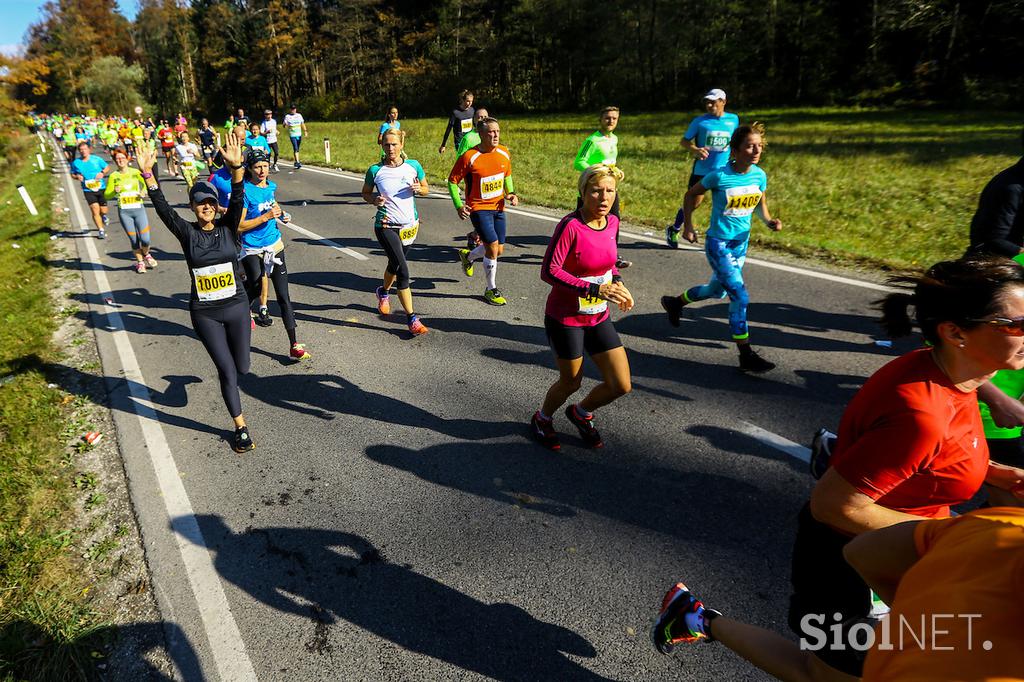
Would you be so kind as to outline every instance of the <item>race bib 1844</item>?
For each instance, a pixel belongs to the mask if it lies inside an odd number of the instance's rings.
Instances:
[[[743,217],[751,215],[754,209],[760,201],[762,194],[760,188],[756,185],[732,187],[725,190],[727,203],[723,211],[723,216],[738,217]]]
[[[480,182],[480,195],[481,199],[486,200],[494,199],[502,196],[504,192],[504,173],[499,173],[485,177],[481,177]]]
[[[236,285],[232,263],[223,263],[216,265],[200,268],[192,268],[198,299],[204,302],[222,300],[234,296],[236,292]]]

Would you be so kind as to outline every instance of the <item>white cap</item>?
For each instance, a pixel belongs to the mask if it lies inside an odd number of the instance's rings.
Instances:
[[[720,89],[716,88],[709,91],[704,97],[705,100],[726,100],[726,93]]]

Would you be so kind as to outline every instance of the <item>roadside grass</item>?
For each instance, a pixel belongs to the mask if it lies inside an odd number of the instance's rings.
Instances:
[[[757,245],[842,264],[897,269],[916,269],[964,253],[969,225],[981,189],[995,173],[1016,161],[1021,151],[1022,114],[1009,112],[913,111],[838,108],[792,109],[740,110],[741,122],[763,121],[767,127],[767,148],[761,163],[768,175],[768,196],[773,215],[784,220],[784,231],[775,235],[754,220],[753,240]],[[634,115],[625,109],[619,125],[619,165],[627,175],[621,190],[621,210],[626,221],[649,227],[656,237],[674,219],[692,164],[678,143],[695,111]],[[502,121],[502,143],[511,149],[517,190],[525,203],[564,209],[574,208],[576,174],[570,167],[580,142],[596,128],[596,115],[501,116],[501,112],[490,112]],[[323,138],[331,139],[332,166],[363,173],[379,156],[375,137],[381,122],[308,123],[309,135],[303,146],[303,160],[324,164]],[[437,118],[402,120],[407,155],[420,161],[435,189],[442,189],[455,157],[451,141],[443,158],[436,153],[447,121]],[[708,208],[703,206],[695,218],[699,227],[707,226]],[[290,144],[281,136],[282,158],[290,160]]]
[[[0,332],[0,480],[0,679],[39,680],[85,678],[88,655],[78,643],[98,625],[86,601],[87,583],[71,552],[75,536],[70,494],[73,470],[65,455],[66,425],[63,393],[48,388],[43,366],[57,357],[50,339],[59,321],[50,299],[51,271],[46,264],[52,218],[50,172],[33,172],[32,161],[38,148],[34,137],[15,138],[0,162],[0,270],[6,274],[0,285],[0,298],[4,302]],[[30,216],[15,188],[23,183],[40,211],[37,217]]]

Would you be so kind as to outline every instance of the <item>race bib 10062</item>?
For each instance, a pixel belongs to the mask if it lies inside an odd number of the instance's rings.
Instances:
[[[727,202],[723,212],[723,216],[736,217],[743,217],[751,215],[754,209],[760,201],[762,194],[760,188],[756,185],[748,185],[729,188],[725,190]]]
[[[472,130],[473,126],[473,122],[471,118],[467,119],[461,119],[461,132],[464,134]]]
[[[84,184],[86,189],[90,191],[96,191],[100,190],[102,185],[101,180],[97,179],[91,180],[86,180]]]
[[[195,280],[196,289],[199,300],[204,302],[222,300],[234,296],[236,292],[236,285],[232,263],[223,263],[216,265],[200,268],[193,268],[192,272]]]
[[[505,175],[504,172],[480,178],[480,195],[481,199],[486,200],[494,199],[503,196],[504,190],[504,179]]]

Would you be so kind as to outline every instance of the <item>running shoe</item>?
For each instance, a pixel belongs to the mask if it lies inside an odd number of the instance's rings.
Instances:
[[[677,249],[679,248],[680,234],[680,230],[673,225],[669,225],[665,231],[665,239],[667,244],[670,248]]]
[[[560,450],[560,443],[556,432],[553,426],[553,420],[543,419],[538,411],[531,417],[531,428],[533,436],[546,448],[556,452]]]
[[[136,261],[134,267],[135,271],[139,274],[144,274],[147,270],[146,263],[143,261]]]
[[[158,262],[151,254],[147,254],[144,256],[144,260],[148,268],[152,269],[158,267]]]
[[[269,314],[267,307],[260,307],[258,313],[254,319],[254,323],[262,327],[269,327],[273,325],[273,319]]]
[[[652,641],[656,649],[661,653],[667,655],[672,653],[676,645],[682,643],[694,643],[702,640],[715,641],[704,632],[692,631],[686,623],[688,614],[696,614],[707,622],[705,614],[722,615],[718,612],[706,609],[700,601],[696,599],[683,583],[676,583],[664,596],[661,608],[651,632]]]
[[[670,324],[674,327],[680,327],[681,312],[686,303],[677,296],[663,296],[660,303],[667,313]]]
[[[377,304],[377,308],[380,314],[387,316],[390,312],[389,294],[383,291],[383,287],[378,286],[376,289]]]
[[[474,265],[469,259],[469,249],[459,249],[459,257],[464,274],[468,277],[472,277],[474,272]]]
[[[104,226],[108,226],[109,224],[109,216],[106,214],[101,214],[101,216],[102,222]]]
[[[97,238],[100,239],[105,239],[106,237],[106,232],[103,228],[98,230]]]
[[[418,336],[426,333],[430,330],[423,324],[418,315],[413,314],[408,323],[409,332],[414,336]]]
[[[252,314],[251,313],[250,319],[250,323],[251,323],[250,327],[253,332],[256,328],[256,325],[255,320],[252,316]]]
[[[615,263],[617,269],[622,270],[631,267],[632,261],[627,260],[617,256],[616,265]]]
[[[499,306],[505,305],[507,302],[498,289],[494,288],[495,289],[489,289],[484,291],[484,298],[486,302],[492,305]]]
[[[312,358],[311,354],[305,350],[304,344],[296,343],[292,345],[289,353],[291,358],[300,361]]]
[[[467,233],[467,249],[471,250],[482,243],[479,234],[475,230]]]
[[[570,422],[576,426],[585,444],[589,447],[595,449],[602,448],[604,444],[602,439],[593,423],[594,415],[584,417],[578,413],[575,404],[571,404],[566,408],[565,413]]]
[[[295,168],[297,169],[301,169],[302,167],[302,166],[301,162],[296,162],[295,164]]]
[[[740,354],[739,365],[742,371],[754,373],[761,373],[769,371],[775,368],[776,364],[762,358],[758,353],[751,348],[748,351]]]
[[[828,468],[837,440],[837,435],[825,428],[821,428],[813,435],[810,451],[810,456],[809,465],[812,476],[816,479],[820,479]]]
[[[276,162],[272,167],[272,172],[277,173],[281,170]]]
[[[247,427],[243,426],[243,427],[236,428],[234,436],[232,440],[232,449],[237,453],[242,453],[253,450],[255,446],[250,437]]]

